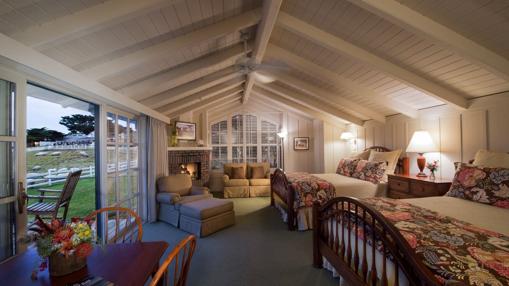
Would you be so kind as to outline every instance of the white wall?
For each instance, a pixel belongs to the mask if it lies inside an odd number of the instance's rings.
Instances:
[[[313,120],[297,114],[284,112],[283,126],[286,126],[288,134],[284,141],[285,153],[284,152],[285,162],[285,171],[295,172],[293,171],[310,172],[314,172],[315,167],[314,162],[314,153],[315,147],[313,127]],[[293,147],[294,137],[310,137],[310,150],[295,151]]]
[[[400,149],[405,150],[414,131],[424,129],[430,132],[440,152],[425,154],[428,160],[440,160],[439,176],[450,178],[454,175],[454,162],[460,161],[466,162],[472,159],[478,149],[487,149],[495,151],[509,152],[509,93],[495,95],[471,100],[471,105],[467,111],[461,111],[445,106],[430,108],[419,111],[419,118],[413,119],[400,115],[388,117],[385,125],[369,121],[362,127],[351,125],[347,128],[358,137],[355,141],[357,149],[352,148],[353,151],[360,151],[369,146],[380,145],[392,149]],[[411,174],[417,173],[416,154],[406,154],[410,159]]]

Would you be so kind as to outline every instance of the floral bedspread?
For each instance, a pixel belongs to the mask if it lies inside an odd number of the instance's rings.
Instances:
[[[376,209],[393,223],[421,259],[431,270],[442,283],[454,281],[476,286],[487,285],[497,286],[502,285],[509,285],[509,237],[495,232],[479,228],[467,223],[450,217],[444,216],[432,211],[400,201],[384,198],[368,198],[362,200]]]
[[[286,174],[289,184],[291,184],[295,192],[294,208],[296,211],[300,208],[307,207],[311,207],[316,200],[322,204],[335,197],[335,187],[329,182],[307,173],[295,172],[297,173],[290,173]]]

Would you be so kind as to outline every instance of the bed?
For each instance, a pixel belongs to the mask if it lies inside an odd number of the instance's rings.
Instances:
[[[287,224],[289,230],[303,230],[312,229],[312,206],[302,206],[296,207],[296,191],[288,179],[289,174],[285,174],[281,169],[277,169],[271,177],[271,205],[275,207],[281,212],[283,219]],[[333,193],[327,198],[343,196],[351,196],[359,198],[370,197],[385,196],[387,187],[386,181],[377,184],[333,173],[327,173],[325,174],[310,174],[309,180],[319,179],[328,182],[333,188]],[[374,150],[380,152],[388,152],[392,151],[384,147],[374,146],[365,150]],[[400,159],[394,172],[399,173],[403,173],[403,159]],[[301,175],[305,176],[305,173],[296,173],[291,175]]]
[[[313,234],[313,263],[315,267],[323,267],[332,271],[346,285],[509,285],[509,209],[454,197],[445,196],[414,199],[396,200],[385,198],[373,198],[359,199],[348,197],[335,198],[322,205],[315,203],[313,209],[314,227]]]

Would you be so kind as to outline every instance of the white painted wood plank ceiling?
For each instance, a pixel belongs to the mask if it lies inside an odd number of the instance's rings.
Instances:
[[[264,83],[257,81],[254,73],[272,76],[277,82],[267,85],[301,96],[300,103],[288,93],[284,99],[290,109],[301,105],[307,95],[330,103],[336,112],[325,107],[330,113],[359,122],[372,119],[383,121],[385,116],[401,112],[411,117],[420,109],[443,104],[450,104],[460,109],[468,108],[468,99],[509,91],[509,2],[500,0],[383,0],[385,4],[400,8],[390,15],[371,0],[284,0],[281,5],[274,0],[149,0],[140,2],[132,0],[0,0],[0,33],[62,64],[110,89],[167,115],[178,116],[180,111],[190,112],[202,100],[212,109],[215,103],[230,105],[240,97],[249,104],[248,97],[256,82],[258,93],[264,92]],[[421,31],[415,22],[404,22],[406,13],[418,13],[421,20],[439,27],[429,31]],[[443,34],[433,36],[433,32],[456,36],[457,42],[442,40]],[[247,59],[244,50],[244,40],[249,41]],[[457,48],[460,41],[467,43],[464,51]],[[277,70],[265,69],[269,64],[281,66]],[[256,95],[253,104],[260,106],[260,95]],[[315,34],[306,34],[307,29],[319,31]],[[235,91],[243,85],[242,96]],[[501,59],[499,63],[490,65],[493,59]],[[486,51],[481,56],[473,51]],[[288,26],[297,23],[298,27]]]

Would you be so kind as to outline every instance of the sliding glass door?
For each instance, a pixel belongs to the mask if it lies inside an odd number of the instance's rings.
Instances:
[[[107,171],[106,184],[106,196],[105,205],[110,206],[119,206],[129,208],[137,212],[140,212],[139,165],[139,124],[138,120],[134,115],[112,110],[106,111],[106,159],[106,167]]]
[[[23,147],[24,133],[19,131],[23,128],[23,122],[20,115],[20,111],[23,105],[20,99],[23,94],[19,94],[19,89],[23,88],[23,82],[0,72],[0,262],[21,251],[24,246],[17,243],[18,239],[24,236],[26,228],[26,207],[23,199],[24,189],[24,182],[19,175],[24,166],[22,156],[20,151]]]

